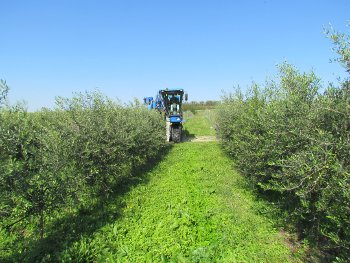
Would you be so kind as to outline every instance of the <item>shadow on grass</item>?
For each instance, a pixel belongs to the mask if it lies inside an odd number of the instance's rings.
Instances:
[[[182,135],[182,142],[190,141],[195,138],[195,135],[190,133],[189,132],[188,130],[184,129],[183,128]]]
[[[79,241],[82,237],[91,235],[103,226],[113,222],[117,219],[122,216],[121,211],[124,206],[124,201],[122,197],[135,186],[141,184],[146,184],[149,180],[149,176],[144,176],[149,172],[168,154],[172,147],[170,144],[156,158],[134,172],[132,178],[126,178],[116,184],[112,189],[118,189],[112,193],[108,199],[104,198],[97,198],[89,205],[85,205],[73,212],[68,213],[48,224],[46,230],[46,237],[41,240],[28,240],[25,252],[17,252],[12,257],[7,259],[8,262],[56,262],[61,261],[59,257],[61,252],[70,247],[74,242]]]

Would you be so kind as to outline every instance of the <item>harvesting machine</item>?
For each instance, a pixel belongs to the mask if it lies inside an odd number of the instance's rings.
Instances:
[[[170,90],[166,89],[161,91],[160,89],[155,99],[152,97],[148,97],[144,98],[145,105],[146,103],[149,109],[155,109],[159,111],[159,112],[163,114],[166,121],[166,129],[167,141],[181,142],[182,132],[182,123],[184,122],[182,108],[182,103],[185,98],[187,102],[188,98],[187,92],[186,94],[183,89],[178,89]]]

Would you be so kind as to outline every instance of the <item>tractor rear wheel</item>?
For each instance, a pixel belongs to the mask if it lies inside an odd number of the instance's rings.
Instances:
[[[172,140],[176,143],[177,143],[181,142],[181,138],[182,128],[181,126],[174,126],[176,127],[172,127]]]

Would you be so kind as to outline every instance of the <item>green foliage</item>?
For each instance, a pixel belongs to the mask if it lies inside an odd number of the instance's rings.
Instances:
[[[8,226],[20,220],[26,218],[32,215],[40,215],[41,224],[40,222],[41,236],[43,235],[44,213],[60,206],[66,199],[71,183],[70,173],[72,169],[72,162],[68,161],[66,149],[70,146],[64,141],[61,142],[61,135],[59,131],[50,127],[51,122],[49,114],[44,112],[33,114],[22,111],[10,111],[2,112],[1,117],[0,147],[1,151],[0,162],[1,162],[0,183],[0,189],[3,198],[1,201],[2,212],[7,215],[0,220]]]
[[[339,56],[340,57],[333,59],[343,65],[348,72],[350,73],[350,35],[340,32],[336,31],[332,26],[329,27],[324,29],[324,32],[327,37],[332,41],[334,46],[333,49]],[[347,25],[350,26],[350,23]]]
[[[57,98],[58,109],[52,110],[43,110],[33,113],[29,113],[19,107],[7,108],[0,111],[0,229],[1,233],[6,232],[16,240],[11,245],[19,245],[17,241],[26,239],[35,240],[39,231],[41,240],[45,237],[45,224],[55,220],[55,215],[61,211],[75,208],[78,204],[82,204],[92,198],[106,199],[110,194],[118,190],[118,183],[124,178],[133,177],[133,172],[151,160],[157,158],[158,153],[165,147],[165,125],[160,115],[150,111],[138,105],[122,106],[110,100],[97,92],[78,94],[71,99]],[[0,245],[0,250],[4,249],[5,242]]]
[[[282,64],[279,68],[279,81],[269,81],[263,89],[257,85],[253,86],[247,94],[243,94],[239,90],[234,94],[227,95],[222,106],[219,110],[218,119],[219,135],[222,139],[224,148],[233,156],[239,169],[252,179],[259,189],[278,196],[278,200],[289,212],[288,219],[293,221],[305,236],[316,242],[331,254],[346,255],[350,249],[350,212],[349,207],[350,187],[350,143],[349,130],[350,112],[349,103],[350,99],[349,84],[345,83],[339,88],[329,87],[324,94],[320,94],[321,87],[319,79],[312,73],[301,73],[288,64]]]
[[[159,151],[164,147],[164,126],[160,116],[154,112],[150,112],[142,106],[134,106],[124,107],[119,105],[97,93],[90,94],[81,94],[72,99],[66,99],[58,98],[58,104],[63,111],[69,116],[70,124],[60,128],[68,127],[69,137],[74,139],[71,143],[71,150],[77,163],[79,163],[79,172],[86,182],[90,185],[98,186],[98,189],[105,194],[112,190],[110,186],[125,176],[129,176],[134,168],[140,167],[148,160],[155,157]]]

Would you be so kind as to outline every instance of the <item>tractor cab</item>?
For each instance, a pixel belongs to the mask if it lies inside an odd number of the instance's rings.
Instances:
[[[161,95],[164,106],[165,113],[166,117],[177,116],[181,117],[182,119],[182,103],[184,96],[184,90],[180,89],[182,90],[160,90],[160,95]],[[187,98],[187,94],[186,93],[185,98],[186,99]]]
[[[180,113],[180,101],[179,97],[176,96],[172,98],[170,102],[170,115],[179,115]]]

